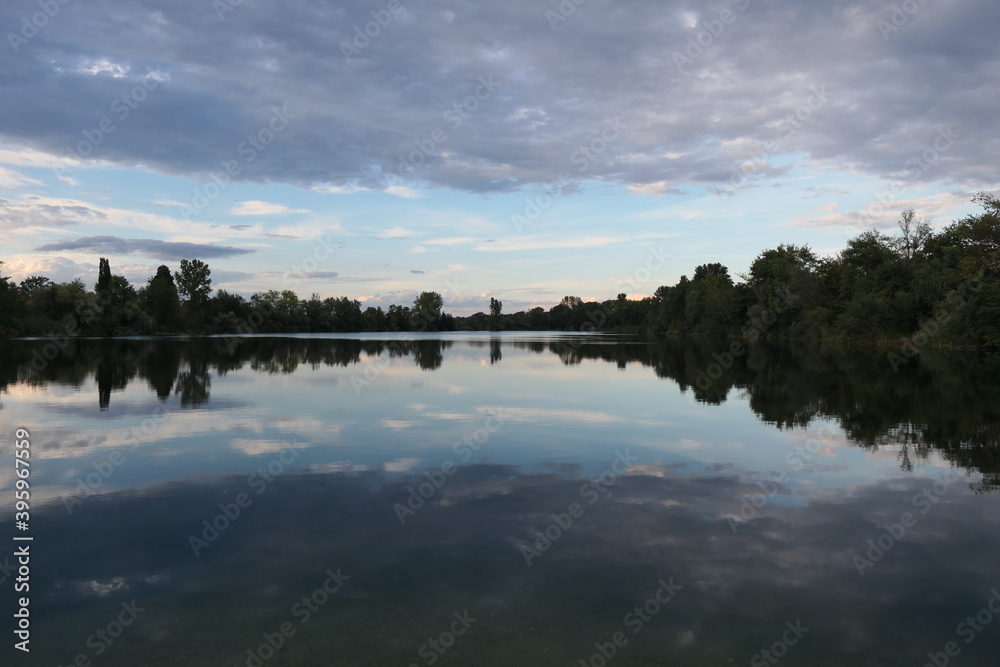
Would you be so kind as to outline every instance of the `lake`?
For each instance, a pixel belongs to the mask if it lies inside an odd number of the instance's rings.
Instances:
[[[1000,642],[1000,364],[970,354],[929,353],[893,367],[884,350],[785,343],[744,346],[726,341],[669,340],[651,343],[624,337],[522,332],[473,334],[96,339],[2,341],[0,355],[3,523],[14,536],[15,430],[31,433],[31,654],[31,665],[776,665],[994,665]],[[5,587],[14,585],[17,542],[0,552]]]

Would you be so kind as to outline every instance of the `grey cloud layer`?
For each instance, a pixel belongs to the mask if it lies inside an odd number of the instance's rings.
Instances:
[[[553,30],[544,10],[557,11],[558,2],[445,0],[433,3],[413,0],[349,62],[341,49],[385,2],[242,3],[220,20],[210,2],[188,0],[171,2],[70,3],[16,55],[7,43],[0,50],[0,84],[15,103],[0,123],[0,138],[61,154],[107,117],[114,126],[93,149],[93,158],[180,174],[207,173],[228,159],[239,163],[243,180],[378,188],[411,180],[468,191],[489,192],[555,182],[560,172],[622,184],[658,184],[662,192],[691,185],[725,185],[738,164],[754,157],[798,153],[879,176],[989,184],[999,181],[995,160],[1000,144],[995,107],[1000,81],[1000,53],[994,35],[1000,8],[994,0],[926,2],[885,40],[877,22],[892,20],[891,5],[869,0],[814,3],[744,0],[708,3],[642,0],[626,3],[589,0]],[[943,126],[952,126],[958,139],[928,170],[908,173],[903,163],[932,144]],[[591,161],[573,153],[599,136],[606,120],[619,117],[626,129]],[[274,111],[288,105],[290,126],[258,150],[242,142],[268,125]],[[124,118],[121,100],[150,70],[160,72],[158,84]],[[798,129],[781,121],[810,100],[812,86],[822,86],[827,98]],[[453,107],[476,93],[480,78],[491,75],[501,84],[463,118]],[[15,31],[34,3],[16,2],[0,8],[0,27]],[[408,180],[394,177],[402,157],[419,150],[414,139],[431,148]],[[712,42],[679,71],[674,52],[683,54],[700,32]],[[125,77],[81,72],[104,60],[129,69]],[[716,37],[706,31],[726,8],[733,16]],[[764,152],[767,141],[776,141],[776,153]],[[444,141],[431,140],[435,128],[444,132]]]
[[[18,229],[35,226],[61,227],[94,222],[105,220],[107,216],[100,211],[80,205],[54,205],[42,203],[37,203],[37,197],[29,197],[20,202],[14,202],[4,199],[0,199],[0,229]]]
[[[113,236],[80,237],[75,240],[49,243],[38,247],[36,251],[86,251],[104,255],[139,254],[154,258],[166,260],[178,260],[186,258],[198,257],[203,259],[232,257],[251,253],[254,251],[229,246],[184,242],[168,242],[151,239],[125,239]]]

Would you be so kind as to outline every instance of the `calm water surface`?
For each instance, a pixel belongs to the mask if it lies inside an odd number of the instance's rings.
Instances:
[[[0,342],[1,494],[14,496],[13,432],[29,429],[32,455],[32,652],[16,664],[173,665],[925,665],[996,665],[1000,649],[1000,375],[997,363],[962,355],[926,356],[894,370],[882,353],[792,345],[732,349],[726,342],[669,341],[653,344],[622,338],[530,333],[493,335],[269,337]],[[4,501],[3,587],[12,586],[12,503]]]

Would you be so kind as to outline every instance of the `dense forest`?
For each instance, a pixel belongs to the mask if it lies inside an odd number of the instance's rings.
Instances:
[[[984,210],[935,231],[911,209],[903,212],[894,235],[871,229],[848,241],[844,250],[832,257],[819,257],[807,246],[783,245],[761,252],[736,282],[722,263],[703,264],[671,286],[660,286],[652,297],[629,301],[624,293],[603,302],[586,302],[570,295],[548,310],[538,307],[525,312],[503,313],[501,301],[491,298],[488,312],[462,317],[446,314],[440,293],[423,291],[412,304],[362,308],[358,299],[311,296],[305,300],[291,290],[258,292],[248,298],[221,289],[213,293],[210,267],[198,259],[182,260],[176,273],[164,265],[138,289],[122,276],[113,274],[107,259],[101,258],[98,280],[92,291],[80,280],[57,284],[42,276],[27,277],[18,284],[0,274],[0,336],[124,335],[181,333],[212,334],[388,331],[511,330],[612,331],[657,336],[673,334],[723,337],[824,339],[848,342],[903,342],[910,351],[926,346],[1000,347],[1000,200],[982,192],[973,198]]]

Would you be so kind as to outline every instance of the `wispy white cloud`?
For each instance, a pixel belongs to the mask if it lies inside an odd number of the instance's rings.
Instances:
[[[26,185],[42,185],[42,182],[34,178],[29,177],[16,171],[0,166],[0,188],[16,189]]]
[[[22,167],[45,168],[53,168],[64,167],[78,164],[77,160],[25,147],[7,147],[0,149],[0,164]],[[0,142],[0,146],[5,145]]]
[[[398,197],[410,199],[421,199],[426,197],[414,188],[407,186],[394,185],[392,186],[386,187],[384,191],[388,194]]]
[[[82,73],[94,76],[103,74],[117,79],[124,78],[128,73],[131,68],[127,65],[123,65],[114,63],[107,59],[85,61],[79,64],[78,71]]]
[[[628,192],[635,194],[650,195],[659,197],[668,194],[680,194],[682,190],[664,180],[636,185],[629,185],[627,188]]]
[[[628,239],[612,236],[601,236],[553,238],[531,237],[507,237],[488,243],[484,242],[475,247],[476,251],[491,252],[530,251],[539,250],[590,248],[601,247],[621,243]]]
[[[234,215],[247,216],[255,216],[278,215],[297,213],[310,213],[305,209],[293,209],[282,204],[272,203],[263,201],[253,200],[240,203],[239,205],[231,208],[230,213]]]
[[[421,233],[417,231],[405,228],[400,226],[397,226],[392,228],[380,231],[375,234],[375,238],[382,239],[403,239],[416,237],[421,235]]]
[[[935,222],[945,223],[956,217],[956,212],[969,207],[971,193],[959,192],[949,192],[904,199],[883,201],[871,200],[866,208],[835,213],[839,206],[835,204],[822,206],[819,209],[832,214],[813,218],[798,216],[793,223],[800,227],[815,227],[838,226],[857,228],[861,230],[871,228],[891,229],[896,227],[902,211],[911,208]]]

